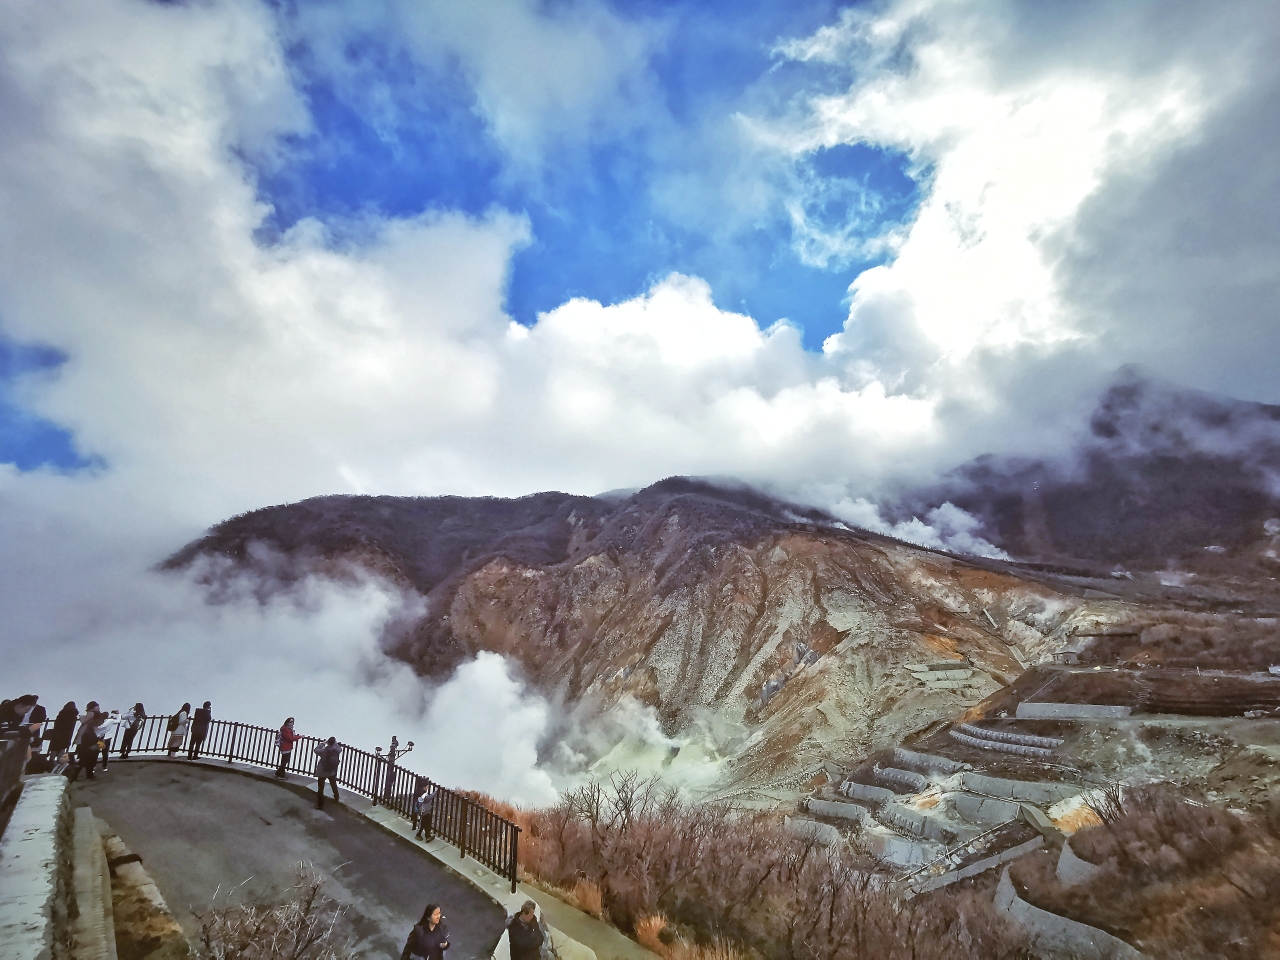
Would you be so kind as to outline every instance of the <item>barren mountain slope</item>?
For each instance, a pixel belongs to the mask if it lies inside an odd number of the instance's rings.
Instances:
[[[831,519],[753,493],[674,478],[622,499],[543,494],[515,501],[336,497],[259,511],[222,524],[168,562],[177,568],[207,554],[227,559],[208,566],[211,587],[228,574],[257,574],[265,587],[312,571],[336,573],[353,563],[428,597],[427,615],[391,642],[395,651],[426,675],[443,676],[456,664],[484,649],[518,660],[534,686],[574,707],[606,709],[632,698],[654,707],[671,742],[662,744],[661,763],[705,764],[722,785],[795,787],[820,769],[824,759],[848,760],[895,742],[904,732],[957,712],[1021,673],[1022,664],[1044,657],[1080,626],[1124,616],[1118,603],[1071,598],[1039,584],[875,535],[843,529]],[[906,666],[953,661],[957,678],[922,682]]]

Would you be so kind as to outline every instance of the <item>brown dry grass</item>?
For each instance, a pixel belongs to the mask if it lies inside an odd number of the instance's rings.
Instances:
[[[898,901],[870,871],[875,866],[850,847],[824,848],[788,833],[773,814],[721,804],[687,804],[652,780],[628,773],[572,791],[556,808],[524,812],[496,803],[493,808],[528,825],[521,841],[522,867],[531,878],[573,902],[589,889],[597,891],[603,916],[669,960],[740,960],[746,956],[807,960],[1013,960],[1027,955],[1022,937],[993,912],[989,900],[944,892],[907,902]]]
[[[1082,830],[1072,838],[1072,847],[1082,858],[1101,867],[1103,872],[1087,885],[1062,889],[1054,879],[1052,858],[1030,858],[1017,864],[1011,872],[1034,904],[1114,933],[1153,956],[1181,959],[1218,958],[1225,960],[1273,960],[1280,955],[1280,902],[1274,894],[1280,887],[1280,806],[1259,817],[1240,816],[1164,788],[1146,788],[1127,795],[1119,816],[1103,825]]]

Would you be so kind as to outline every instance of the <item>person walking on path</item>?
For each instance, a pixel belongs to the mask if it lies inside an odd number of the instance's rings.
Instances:
[[[85,771],[89,779],[95,779],[94,769],[100,751],[97,730],[106,716],[99,711],[97,701],[91,701],[87,704],[85,714],[80,717],[80,727],[76,739],[76,747],[75,764],[70,767],[67,775],[70,781],[76,781],[81,771]]]
[[[424,780],[419,794],[414,798],[412,810],[413,818],[413,826],[416,831],[415,837],[429,842],[434,838],[433,827],[433,816],[436,799],[435,789],[429,782]]]
[[[191,738],[188,753],[188,760],[198,759],[203,744],[208,735],[212,721],[210,701],[205,701],[202,707],[195,710],[191,729]]]
[[[186,737],[190,723],[190,714],[191,708],[190,703],[184,703],[180,711],[169,719],[167,728],[169,733],[168,744],[168,758],[173,759],[181,748]]]
[[[401,956],[401,960],[443,960],[445,953],[450,947],[448,930],[443,922],[444,918],[438,905],[434,903],[427,903],[421,919],[414,927],[410,933]]]
[[[316,767],[317,785],[317,796],[316,805],[318,809],[323,809],[324,801],[324,787],[327,780],[332,789],[334,800],[338,802],[339,798],[336,781],[341,755],[341,746],[336,742],[336,738],[331,736],[324,745],[316,747],[314,751],[318,758]]]
[[[79,711],[74,702],[68,702],[59,712],[55,718],[48,746],[48,753],[53,762],[57,763],[62,755],[68,752],[79,715]]]
[[[506,926],[508,935],[511,960],[539,960],[545,937],[537,918],[537,904],[531,900],[526,900],[519,913],[510,919]]]
[[[123,718],[123,737],[119,752],[120,759],[127,759],[131,751],[134,739],[142,728],[146,718],[146,711],[142,703],[138,702]]]
[[[294,744],[302,736],[294,730],[295,719],[289,716],[277,733],[276,744],[280,752],[280,761],[275,775],[277,779],[286,779],[285,771],[290,762]]]
[[[101,757],[104,773],[108,772],[108,762],[110,749],[120,725],[120,719],[118,710],[112,710],[109,715],[103,717],[97,729],[98,740],[101,752]]]

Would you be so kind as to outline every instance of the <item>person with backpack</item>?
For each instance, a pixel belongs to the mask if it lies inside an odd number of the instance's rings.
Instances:
[[[506,929],[508,935],[511,960],[539,960],[543,943],[546,938],[537,917],[537,904],[531,900],[526,900],[520,911],[507,922]]]
[[[295,719],[289,716],[277,733],[276,745],[280,753],[280,761],[275,775],[277,779],[286,779],[286,769],[290,762],[295,742],[302,737],[294,729]]]
[[[169,735],[168,744],[168,758],[172,759],[181,748],[186,737],[190,722],[190,714],[191,708],[190,703],[184,703],[180,711],[170,718],[167,725]]]
[[[202,707],[195,710],[191,731],[191,738],[188,751],[188,760],[198,759],[201,747],[208,735],[212,721],[210,701],[205,701]]]
[[[146,718],[146,710],[142,703],[138,702],[122,719],[123,735],[119,753],[120,759],[128,759],[134,740],[142,728]]]
[[[401,956],[401,960],[443,960],[445,953],[450,947],[448,930],[443,922],[444,918],[438,905],[434,903],[427,903],[421,919],[414,927],[410,933]]]
[[[415,796],[412,807],[412,826],[416,831],[415,838],[429,842],[434,838],[433,829],[433,815],[436,798],[436,791],[429,781],[424,779],[419,793]]]
[[[330,784],[335,802],[339,799],[336,781],[341,755],[341,746],[336,742],[336,738],[331,736],[324,744],[313,749],[318,758],[316,769],[317,782],[317,808],[322,810],[324,802],[324,788],[326,781]]]
[[[96,701],[91,701],[87,704],[85,714],[80,717],[80,726],[76,739],[75,765],[70,768],[67,774],[70,781],[76,781],[81,771],[86,772],[88,779],[95,779],[94,768],[101,748],[97,731],[105,718]]]

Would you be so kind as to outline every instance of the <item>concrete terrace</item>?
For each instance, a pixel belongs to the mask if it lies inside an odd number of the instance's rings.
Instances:
[[[307,861],[331,878],[324,891],[346,908],[346,923],[353,946],[368,956],[399,956],[407,934],[428,901],[441,903],[450,930],[455,960],[489,957],[501,935],[505,916],[494,900],[406,839],[386,831],[348,806],[327,801],[323,813],[314,808],[314,793],[299,779],[283,784],[220,762],[195,762],[139,759],[113,762],[109,773],[73,784],[73,804],[91,806],[140,857],[189,936],[199,928],[194,916],[216,897],[243,901],[280,896],[292,883],[298,862]]]

